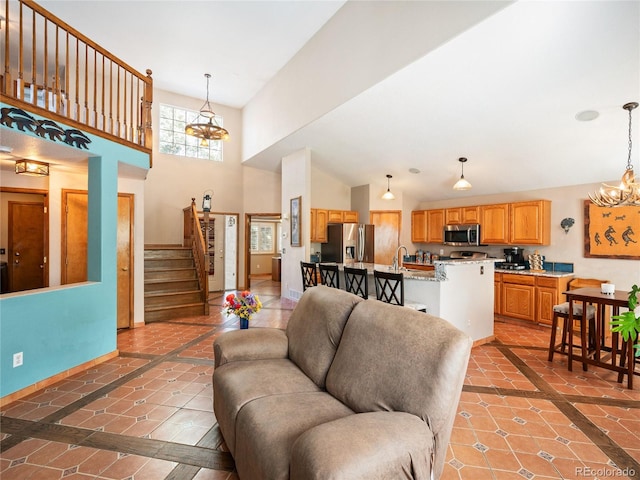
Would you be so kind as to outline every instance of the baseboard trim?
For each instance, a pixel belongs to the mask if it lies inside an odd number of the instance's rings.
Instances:
[[[472,348],[475,347],[491,342],[494,340],[495,340],[495,335],[492,335],[487,337],[476,340],[473,343]]]
[[[23,398],[64,379],[88,369],[92,367],[105,362],[120,355],[118,349],[106,354],[50,377],[22,389],[0,398],[0,408],[4,408],[7,405]]]

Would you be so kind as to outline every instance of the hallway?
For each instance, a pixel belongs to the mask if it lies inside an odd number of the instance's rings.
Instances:
[[[5,407],[0,416],[1,441],[0,476],[3,480],[52,479],[210,480],[237,479],[233,462],[224,445],[212,409],[213,340],[224,331],[238,328],[236,318],[226,319],[220,312],[225,294],[211,294],[211,315],[156,323],[117,334],[120,356]],[[566,358],[558,355],[553,363],[546,362],[549,328],[496,323],[496,341],[473,349],[442,479],[578,479],[599,477],[640,478],[640,388],[629,392],[625,383],[618,384],[614,373],[598,369],[566,371]],[[295,303],[280,298],[280,284],[263,279],[252,279],[252,291],[258,294],[264,307],[253,319],[251,327],[285,327]]]

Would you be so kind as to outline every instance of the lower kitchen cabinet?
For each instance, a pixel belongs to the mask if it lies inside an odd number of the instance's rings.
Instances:
[[[495,272],[494,275],[494,314],[499,315],[502,313],[501,302],[502,273]]]
[[[546,324],[552,324],[553,306],[566,301],[563,294],[568,288],[568,283],[572,276],[546,276],[521,274],[497,273],[494,282],[496,287],[494,300],[496,305],[494,314],[506,317]]]

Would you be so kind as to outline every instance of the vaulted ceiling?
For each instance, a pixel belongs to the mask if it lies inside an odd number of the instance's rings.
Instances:
[[[299,148],[310,147],[314,165],[350,185],[375,184],[386,187],[385,173],[393,174],[392,187],[424,201],[617,180],[626,166],[628,116],[622,105],[640,98],[640,1],[521,1],[510,4],[431,51],[248,160],[251,165],[277,170],[279,158]],[[343,1],[164,1],[160,2],[95,0],[90,2],[46,0],[38,3],[142,72],[151,67],[156,87],[201,99],[204,93],[204,72],[213,73],[211,100],[242,109],[343,6]],[[454,192],[451,187],[461,173],[457,157],[468,157],[464,175],[473,185],[472,191]],[[579,121],[575,116],[589,109],[600,114],[594,121]],[[634,139],[640,147],[639,118],[634,122]],[[632,156],[638,168],[638,147]]]

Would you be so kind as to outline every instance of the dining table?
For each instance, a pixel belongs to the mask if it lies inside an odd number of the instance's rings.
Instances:
[[[600,288],[586,287],[564,292],[569,303],[569,325],[573,326],[575,320],[580,322],[580,356],[573,353],[573,328],[568,328],[568,370],[572,372],[573,360],[583,363],[583,370],[587,372],[588,364],[618,372],[618,382],[622,382],[624,375],[628,377],[627,388],[632,389],[635,364],[633,341],[623,341],[620,334],[611,330],[606,322],[607,307],[611,306],[611,316],[618,315],[621,308],[627,308],[629,292],[618,290],[612,293],[602,293]],[[587,319],[585,314],[573,319],[574,306],[575,302],[582,302],[582,311],[587,312],[587,305],[592,305],[596,307],[595,321],[591,323]],[[610,342],[606,342],[610,333]]]

